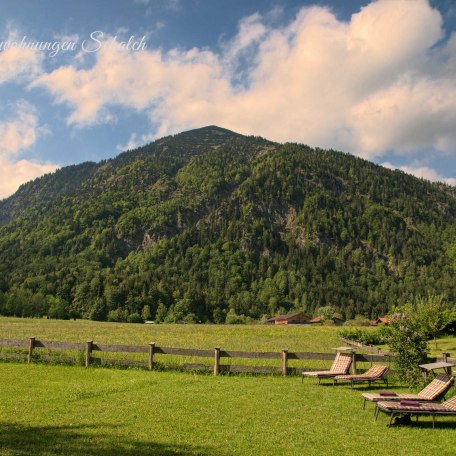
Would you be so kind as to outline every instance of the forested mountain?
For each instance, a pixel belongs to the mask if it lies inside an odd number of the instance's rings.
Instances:
[[[311,315],[318,306],[333,305],[348,319],[360,313],[370,318],[383,314],[412,295],[433,292],[443,294],[453,303],[456,299],[456,275],[451,266],[450,245],[456,238],[456,197],[454,187],[431,183],[397,171],[391,171],[351,155],[294,144],[277,144],[258,137],[247,137],[213,126],[163,138],[142,148],[120,154],[117,158],[97,164],[89,163],[66,168],[21,187],[17,193],[0,204],[0,313],[7,315],[81,316],[94,319],[139,319],[137,314],[160,321],[225,321],[228,312],[253,318],[298,309]]]

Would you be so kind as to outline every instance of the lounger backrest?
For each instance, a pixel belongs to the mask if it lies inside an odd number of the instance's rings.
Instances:
[[[438,374],[434,380],[421,391],[418,394],[418,396],[431,400],[435,400],[441,396],[450,388],[453,383],[453,377],[446,374]]]
[[[381,376],[387,371],[388,367],[383,365],[374,365],[368,370],[363,374],[362,373],[363,377],[376,378]]]
[[[337,353],[336,357],[330,369],[330,372],[347,373],[350,367],[352,361],[352,357],[351,354],[349,354],[339,353],[341,352]]]
[[[444,402],[443,401],[443,405],[455,411],[456,414],[456,396],[454,396],[448,400]]]

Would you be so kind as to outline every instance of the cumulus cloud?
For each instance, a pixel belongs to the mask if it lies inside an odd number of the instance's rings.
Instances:
[[[18,188],[22,184],[45,174],[56,170],[57,166],[53,164],[43,164],[37,163],[27,160],[21,160],[13,162],[0,155],[0,199],[5,198],[13,194]]]
[[[456,140],[455,119],[456,105],[456,37],[452,36],[443,47],[434,46],[444,37],[441,14],[425,0],[379,0],[365,6],[347,22],[340,21],[327,7],[303,7],[292,22],[282,27],[273,27],[257,13],[240,21],[238,34],[223,46],[220,54],[206,49],[172,50],[166,53],[156,49],[134,52],[105,47],[97,53],[95,64],[91,68],[61,67],[36,79],[32,86],[46,88],[57,101],[72,107],[67,123],[81,127],[107,121],[111,106],[121,106],[147,113],[158,136],[207,124],[217,124],[247,134],[256,134],[280,141],[296,141],[350,151],[371,159],[392,151],[403,154],[426,150],[455,154]],[[238,71],[244,71],[244,77],[238,78]]]
[[[426,179],[433,182],[440,182],[445,183],[452,186],[456,186],[456,178],[448,178],[441,175],[438,172],[431,168],[426,166],[400,166],[398,167],[389,162],[386,162],[381,165],[390,169],[398,169],[415,176],[421,178]]]
[[[41,72],[41,68],[42,54],[38,51],[20,45],[21,39],[17,31],[11,31],[6,39],[0,39],[0,84],[8,81],[12,81],[22,77],[30,78],[34,77]]]
[[[12,119],[0,122],[0,199],[8,196],[15,192],[20,184],[28,181],[48,172],[54,171],[57,167],[55,164],[49,163],[42,164],[26,160],[16,160],[15,156],[35,144],[37,137],[42,130],[38,124],[38,120],[36,108],[32,105],[23,100],[19,100],[15,107],[15,113]]]

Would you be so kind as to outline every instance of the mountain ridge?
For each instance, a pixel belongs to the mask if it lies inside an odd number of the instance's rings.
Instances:
[[[38,300],[42,310],[60,306],[64,315],[73,314],[95,319],[126,319],[128,315],[141,314],[147,306],[153,319],[172,321],[225,321],[229,313],[254,318],[290,310],[303,310],[312,314],[318,306],[334,305],[347,319],[357,314],[376,317],[415,293],[440,292],[454,302],[456,287],[446,248],[455,236],[456,204],[454,189],[390,170],[345,153],[319,149],[293,143],[279,144],[257,137],[241,135],[213,125],[159,139],[140,148],[124,152],[110,160],[65,171],[69,177],[73,171],[78,178],[58,189],[64,171],[54,179],[46,178],[19,192],[24,200],[34,187],[38,197],[6,211],[0,202],[0,220],[10,219],[0,227],[0,291],[0,314],[28,314],[32,311],[19,311],[24,302]],[[38,199],[49,193],[46,203]]]

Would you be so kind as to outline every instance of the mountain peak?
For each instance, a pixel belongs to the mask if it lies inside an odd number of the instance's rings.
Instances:
[[[222,137],[220,136],[229,137],[239,137],[243,136],[243,135],[221,127],[214,125],[207,126],[182,132],[176,135],[181,137],[184,136],[191,136],[206,137],[215,136]]]

